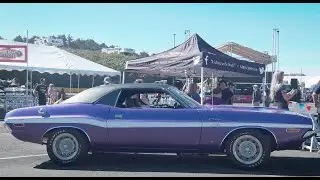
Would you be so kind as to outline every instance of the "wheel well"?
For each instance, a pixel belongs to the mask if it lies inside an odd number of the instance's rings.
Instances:
[[[75,130],[80,133],[85,137],[86,137],[86,141],[87,139],[89,146],[91,142],[90,139],[90,138],[82,129],[74,127],[56,127],[51,129],[50,129],[46,132],[45,133],[42,137],[41,142],[42,144],[46,144],[48,139],[48,135],[53,132],[60,129],[70,129]]]
[[[237,129],[233,131],[225,137],[221,145],[221,150],[225,150],[226,146],[225,148],[226,143],[230,137],[234,136],[233,135],[242,131],[250,130],[254,130],[263,134],[264,135],[268,136],[271,140],[271,151],[275,150],[277,147],[277,142],[275,136],[268,130],[261,128],[239,128],[241,129]]]

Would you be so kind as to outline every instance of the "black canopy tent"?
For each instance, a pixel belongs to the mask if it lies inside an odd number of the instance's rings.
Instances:
[[[226,77],[253,76],[265,76],[265,65],[258,63],[241,60],[235,58],[221,52],[213,47],[202,39],[198,34],[193,34],[188,40],[173,48],[163,52],[147,57],[139,59],[127,61],[124,72],[133,72],[165,76],[184,77],[188,76],[201,77],[201,92],[203,92],[203,77],[217,77],[222,76]]]

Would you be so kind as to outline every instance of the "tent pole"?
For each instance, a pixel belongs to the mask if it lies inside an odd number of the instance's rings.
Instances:
[[[94,75],[92,75],[92,88],[94,85]]]
[[[70,72],[70,82],[69,86],[70,84],[69,93],[73,92],[71,91],[72,85],[72,74]]]
[[[214,79],[214,75],[212,71],[212,76],[211,89],[211,105],[213,105],[213,89]]]
[[[79,86],[80,78],[80,74],[78,74],[78,94],[79,92]]]
[[[203,88],[204,90],[203,86],[204,76],[204,70],[202,66],[201,68],[201,90],[200,94],[201,92],[200,98],[201,96],[201,105],[203,105]]]
[[[266,83],[267,83],[266,79],[267,75],[266,66],[265,64],[265,70],[264,74],[263,83],[262,82],[263,86],[263,98],[264,96],[263,101],[263,107],[266,107],[265,103],[267,99],[266,88]]]
[[[29,71],[29,63],[27,59],[27,63],[26,61],[27,65],[26,70],[26,85],[28,84],[29,78],[29,73],[28,75]],[[28,35],[28,29],[27,31],[27,35],[26,39],[27,49],[28,47],[28,40],[29,42]],[[27,95],[29,95],[29,90],[28,85],[26,88],[27,92]]]
[[[33,71],[31,70],[30,74],[31,78],[30,76],[31,81],[30,79],[31,82],[30,83],[30,88],[32,91],[33,87],[33,80],[32,75],[33,77]]]
[[[123,71],[122,74],[122,84],[126,83],[125,82],[125,71]]]

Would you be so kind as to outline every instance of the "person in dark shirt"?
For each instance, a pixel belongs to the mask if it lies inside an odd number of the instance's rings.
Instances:
[[[281,109],[288,110],[289,110],[288,104],[291,99],[297,94],[297,90],[293,89],[289,92],[287,92],[287,90],[285,86],[283,84],[284,72],[280,71],[276,71],[273,75],[270,91],[270,98],[274,103],[274,105]]]
[[[316,108],[317,108],[318,120],[319,122],[320,118],[320,80],[313,90],[312,98]]]
[[[225,103],[226,104],[232,105],[233,103],[233,98],[234,94],[227,86],[227,85],[226,81],[222,80],[220,81],[219,81],[218,85],[221,90],[221,98]]]
[[[45,79],[43,78],[40,79],[40,84],[37,85],[33,91],[34,94],[38,96],[38,104],[41,105],[46,105],[47,93],[47,89],[48,89],[46,85],[45,84]]]
[[[58,92],[58,99],[62,101],[66,100],[66,94],[64,90],[64,88],[60,88],[62,89]]]
[[[262,96],[261,91],[258,87],[257,85],[253,85],[253,89],[252,102],[253,106],[260,106],[260,104],[262,100]]]

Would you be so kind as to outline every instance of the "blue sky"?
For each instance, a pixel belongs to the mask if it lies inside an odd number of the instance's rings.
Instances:
[[[193,33],[197,33],[211,45],[216,46],[231,41],[250,47],[259,51],[272,51],[272,28],[280,28],[280,49],[279,56],[281,69],[287,72],[300,72],[301,67],[303,72],[309,75],[320,75],[319,65],[320,55],[320,4],[249,4],[245,3],[241,4],[155,4],[82,4],[77,3],[67,4],[15,4],[0,4],[0,13],[1,21],[0,36],[12,40],[17,34],[26,35],[26,30],[29,29],[29,36],[36,35],[47,36],[61,34],[70,34],[77,38],[91,38],[100,43],[104,42],[108,45],[118,45],[124,47],[133,48],[139,51],[144,51],[155,53],[171,48],[173,44],[173,34],[176,33],[176,45],[184,41],[184,30],[188,29]]]

